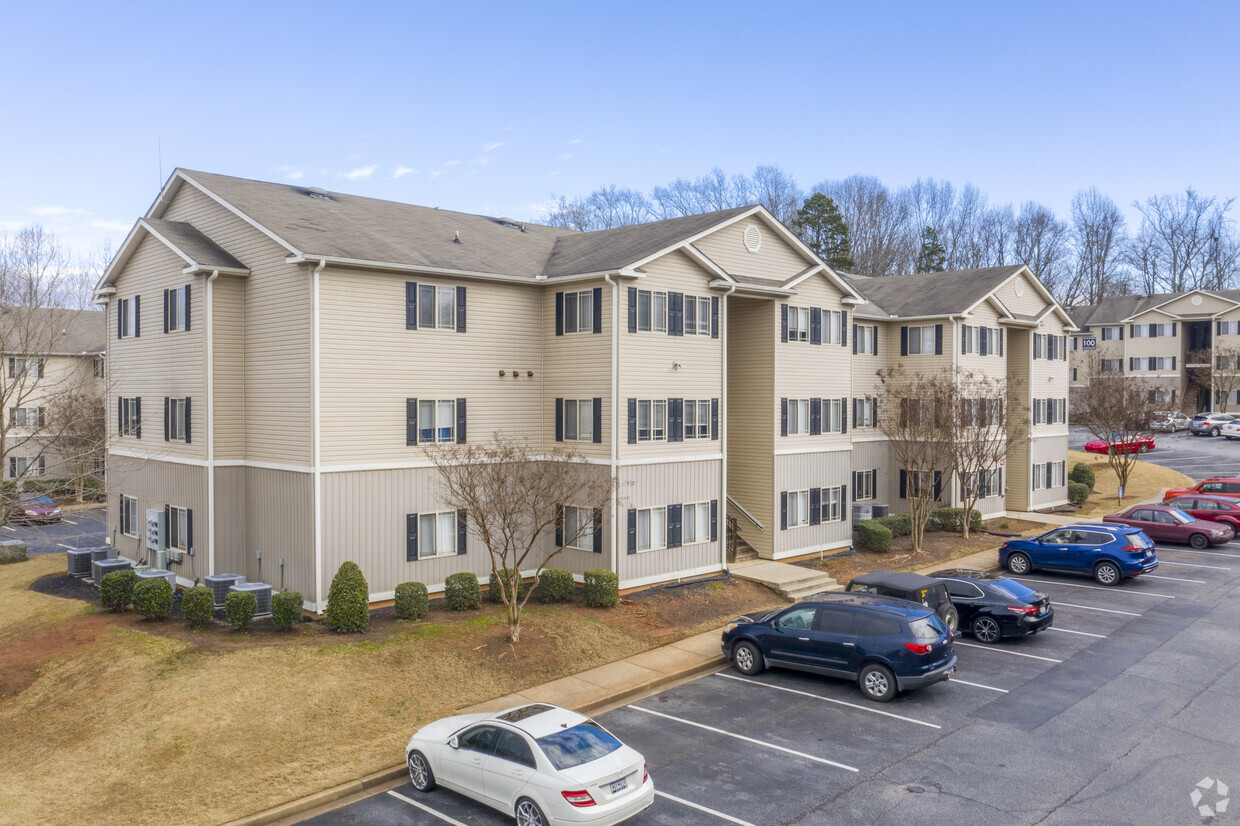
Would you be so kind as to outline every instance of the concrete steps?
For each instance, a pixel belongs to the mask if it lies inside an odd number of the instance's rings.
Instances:
[[[745,562],[735,563],[730,569],[733,576],[765,585],[773,589],[783,597],[792,601],[797,601],[818,592],[843,589],[833,578],[823,572],[785,563],[760,559]]]

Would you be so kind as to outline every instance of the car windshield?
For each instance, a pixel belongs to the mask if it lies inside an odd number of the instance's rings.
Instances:
[[[565,770],[600,758],[620,748],[623,744],[592,721],[588,721],[572,727],[537,739],[537,743],[557,770]]]
[[[28,505],[51,506],[55,505],[54,501],[49,497],[45,495],[24,495],[21,500],[23,504]]]
[[[937,639],[945,633],[945,629],[936,615],[931,614],[927,616],[915,619],[910,622],[910,627],[913,631],[914,635],[919,639]]]
[[[1154,543],[1141,530],[1125,535],[1126,540],[1130,543],[1140,548],[1145,549],[1154,547]]]
[[[1186,524],[1195,521],[1191,516],[1178,508],[1174,508],[1167,511],[1179,524]]]
[[[1003,595],[1010,597],[1015,601],[1030,601],[1037,592],[1020,583],[1010,579],[1003,579],[993,584],[993,587]]]

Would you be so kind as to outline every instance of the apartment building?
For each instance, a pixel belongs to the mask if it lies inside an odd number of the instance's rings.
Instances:
[[[996,340],[963,331],[987,323],[1012,343],[992,365],[1004,375],[1049,377],[1037,398],[1066,391],[1067,362],[1044,359],[1033,339],[1062,339],[1072,323],[1026,268],[914,276],[898,291],[936,295],[950,280],[960,299],[912,316],[877,280],[837,275],[760,206],[588,233],[177,169],[100,280],[96,298],[107,305],[114,392],[111,462],[125,470],[110,484],[109,537],[125,556],[143,555],[143,514],[163,511],[176,570],[187,581],[215,571],[235,573],[303,592],[311,609],[322,606],[332,574],[347,558],[360,563],[376,601],[389,598],[400,581],[423,581],[435,592],[454,571],[489,574],[489,556],[443,499],[424,445],[482,439],[499,430],[545,445],[566,441],[616,476],[622,497],[599,515],[566,505],[568,519],[593,519],[594,531],[553,563],[576,573],[609,567],[626,588],[714,572],[725,567],[728,518],[762,557],[787,558],[850,545],[852,502],[881,501],[902,508],[868,399],[877,366],[919,354],[922,338],[902,357],[900,344],[917,325],[934,326],[932,366],[947,366]],[[1013,458],[987,512],[1062,502],[1066,428],[1046,423]],[[949,483],[941,496],[946,505],[959,496]]]
[[[1217,377],[1221,371],[1235,372],[1240,366],[1240,290],[1198,291],[1147,295],[1112,296],[1097,304],[1076,306],[1068,310],[1077,328],[1070,340],[1070,383],[1073,388],[1083,387],[1095,379],[1130,375],[1146,382],[1152,402],[1165,403],[1168,408],[1198,412],[1213,409],[1223,404],[1240,405],[1240,383],[1230,378],[1221,381]]]

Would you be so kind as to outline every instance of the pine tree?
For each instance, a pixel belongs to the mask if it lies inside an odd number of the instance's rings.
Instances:
[[[919,273],[940,272],[946,270],[946,250],[940,243],[938,233],[933,227],[928,226],[923,229],[921,237],[922,241],[915,264],[915,271]]]
[[[801,239],[824,261],[833,269],[849,269],[855,264],[851,254],[848,228],[838,207],[832,199],[821,193],[815,193],[805,200],[793,219],[793,227]]]

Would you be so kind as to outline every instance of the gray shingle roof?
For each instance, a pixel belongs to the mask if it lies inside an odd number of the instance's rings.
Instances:
[[[246,266],[216,244],[212,240],[188,223],[151,218],[143,220],[153,229],[199,266],[208,269],[220,268],[225,269],[246,270]]]
[[[869,277],[850,274],[843,274],[859,293],[891,317],[909,317],[947,315],[963,312],[1023,268],[1023,264],[1000,267],[884,277]],[[883,317],[873,313],[870,317]],[[857,311],[865,313],[860,306]]]
[[[1124,295],[1107,297],[1097,304],[1091,305],[1078,305],[1067,309],[1068,314],[1079,327],[1117,324],[1130,317],[1188,294],[1184,292],[1171,293],[1144,295]],[[1240,302],[1240,290],[1214,290],[1206,292],[1230,300]]]
[[[99,310],[73,310],[53,308],[0,307],[0,324],[4,324],[6,316],[11,318],[15,314],[22,314],[45,329],[32,337],[38,339],[41,345],[47,341],[49,332],[54,336],[50,355],[71,355],[103,353],[106,348],[106,314]],[[47,326],[54,324],[59,327],[59,332],[46,330]]]

